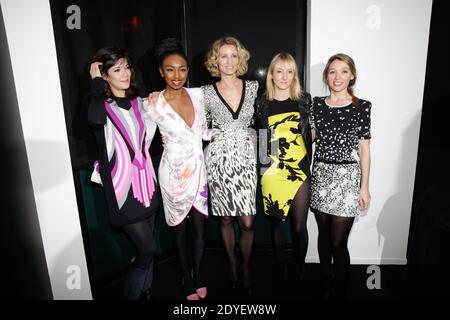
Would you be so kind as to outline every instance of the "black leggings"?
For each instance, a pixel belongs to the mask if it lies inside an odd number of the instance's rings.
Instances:
[[[193,207],[187,216],[179,225],[170,228],[174,230],[175,247],[183,278],[183,288],[186,295],[194,293],[196,289],[205,286],[201,278],[202,272],[202,263],[205,245],[204,235],[205,225],[205,216]],[[190,229],[190,236],[188,233],[188,229]]]
[[[295,264],[298,272],[303,272],[308,245],[308,240],[307,221],[310,196],[310,184],[309,180],[305,180],[297,192],[292,202],[289,212],[288,217],[290,217],[291,233],[293,240]],[[282,272],[286,264],[286,260],[284,230],[284,222],[276,219],[272,219],[272,236],[277,272]]]
[[[124,298],[134,300],[139,298],[141,292],[151,288],[153,277],[153,271],[155,248],[155,243],[153,235],[155,218],[155,214],[154,214],[145,220],[135,223],[123,226],[124,229],[136,248],[137,254],[130,267],[127,276],[124,293]]]
[[[250,286],[252,281],[250,271],[250,261],[252,252],[254,236],[254,222],[255,216],[251,215],[249,216],[241,216],[237,217],[231,216],[224,216],[220,217],[220,230],[224,246],[227,253],[230,271],[230,280],[237,281],[239,277],[238,262],[235,252],[235,238],[234,221],[237,219],[240,231],[239,243],[242,257],[242,282],[244,286]]]
[[[336,283],[336,289],[341,291],[339,294],[345,293],[346,279],[350,264],[350,256],[347,248],[348,238],[352,227],[354,219],[353,217],[343,217],[326,214],[319,212],[315,212],[315,216],[318,226],[319,231],[318,238],[318,249],[322,273],[325,281],[330,281],[334,272]],[[333,262],[333,271],[332,268],[332,260]]]

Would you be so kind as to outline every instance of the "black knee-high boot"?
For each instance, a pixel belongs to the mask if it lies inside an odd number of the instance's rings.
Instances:
[[[143,268],[136,266],[133,263],[130,267],[128,271],[123,295],[123,299],[128,300],[135,300],[142,299],[146,300],[150,299],[151,288],[153,277],[153,269],[154,263],[153,256],[147,268]]]

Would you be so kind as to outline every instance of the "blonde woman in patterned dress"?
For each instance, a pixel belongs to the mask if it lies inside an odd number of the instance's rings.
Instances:
[[[313,103],[312,121],[313,133],[316,144],[311,182],[311,209],[314,213],[319,228],[318,249],[324,280],[324,292],[326,296],[332,295],[341,298],[345,298],[346,277],[350,263],[350,258],[347,246],[348,238],[355,218],[361,210],[366,210],[370,202],[369,183],[370,161],[370,120],[371,102],[355,97],[352,88],[356,80],[356,68],[352,58],[344,54],[336,54],[329,59],[323,73],[323,79],[330,91],[330,95],[326,97],[315,97]],[[332,284],[333,270],[336,282]],[[332,259],[334,264],[332,269]]]
[[[218,82],[202,87],[204,93],[206,114],[213,128],[212,140],[205,153],[209,187],[211,198],[212,214],[219,217],[221,234],[228,257],[231,278],[233,289],[237,286],[239,274],[238,260],[235,254],[235,235],[233,223],[236,219],[240,229],[240,247],[242,255],[242,283],[248,294],[251,290],[250,267],[250,260],[253,244],[254,233],[253,228],[256,211],[256,187],[257,181],[255,148],[256,136],[254,130],[250,129],[254,112],[254,104],[257,93],[258,85],[257,81],[248,81],[238,78],[247,72],[247,63],[250,57],[249,53],[237,39],[232,37],[224,37],[215,41],[208,52],[205,65],[212,76],[221,78]]]

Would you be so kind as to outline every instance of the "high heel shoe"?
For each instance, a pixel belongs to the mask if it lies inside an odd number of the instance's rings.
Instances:
[[[230,285],[231,289],[236,290],[239,286],[239,281],[237,280],[230,280]]]
[[[236,290],[239,286],[239,263],[236,261],[234,265],[230,264],[230,272],[229,270],[230,276],[230,285],[231,289]]]
[[[151,299],[151,288],[150,288],[148,289],[147,289],[141,292],[141,294],[139,300],[144,301],[150,301]]]
[[[242,290],[245,295],[250,296],[253,294],[253,285],[249,284],[250,285],[244,285],[242,286]]]
[[[192,280],[193,279],[185,279],[183,276],[181,283],[185,294],[186,300],[200,300],[200,298],[197,292],[194,288],[194,284]]]
[[[196,288],[196,293],[197,293],[200,299],[202,299],[206,298],[207,294],[207,287],[202,287],[197,289]]]
[[[250,266],[249,268],[248,266],[246,271],[244,265],[241,265],[241,271],[240,269],[241,274],[242,284],[242,288],[243,292],[247,295],[252,295],[253,291],[253,287],[251,277]]]
[[[191,300],[189,301],[196,300],[200,300],[200,298],[198,294],[197,293],[193,293],[191,294],[187,296],[186,295],[186,300]]]
[[[289,280],[289,272],[288,265],[286,264],[275,265],[275,271],[274,278],[275,282],[282,284],[288,282]]]
[[[335,288],[335,284],[334,277],[331,275],[326,277],[322,280],[322,298],[325,300],[329,300],[334,298]]]

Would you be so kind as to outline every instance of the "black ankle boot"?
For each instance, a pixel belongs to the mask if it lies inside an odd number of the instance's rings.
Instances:
[[[242,286],[242,290],[245,295],[250,296],[253,294],[253,287],[250,283],[249,285],[244,285]]]
[[[286,264],[278,265],[275,268],[275,278],[276,282],[281,282],[279,283],[287,282],[289,279],[289,269],[287,264],[285,263]]]
[[[141,294],[139,300],[144,301],[150,301],[151,299],[151,288],[150,288],[148,289],[147,289],[141,292]]]
[[[333,276],[325,277],[322,283],[322,298],[325,300],[335,299],[336,292],[335,287],[335,281]]]
[[[229,280],[229,284],[231,289],[234,290],[238,289],[239,285],[239,281],[237,280]]]

